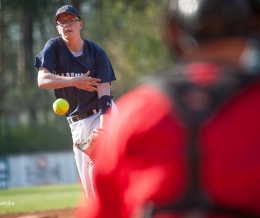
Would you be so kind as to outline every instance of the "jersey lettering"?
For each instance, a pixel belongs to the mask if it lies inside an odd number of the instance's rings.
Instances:
[[[75,75],[72,71],[72,73],[67,72],[65,76],[63,72],[60,76],[60,74],[56,74],[59,76],[70,77],[76,77],[84,75],[84,73],[75,73]]]

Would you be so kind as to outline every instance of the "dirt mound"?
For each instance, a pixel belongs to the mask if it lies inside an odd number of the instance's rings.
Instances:
[[[73,208],[66,208],[64,209],[55,210],[45,211],[39,211],[27,213],[9,214],[4,215],[0,215],[0,218],[76,218],[75,213],[75,209]]]

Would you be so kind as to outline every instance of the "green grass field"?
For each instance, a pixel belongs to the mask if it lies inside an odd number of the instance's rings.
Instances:
[[[80,196],[81,190],[80,184],[70,184],[68,185],[56,185],[40,186],[20,188],[15,188],[0,190],[0,215],[5,214],[25,212],[29,212],[43,210],[48,210],[66,208],[72,208],[76,206],[78,202]],[[9,201],[11,202],[11,205],[6,205]]]

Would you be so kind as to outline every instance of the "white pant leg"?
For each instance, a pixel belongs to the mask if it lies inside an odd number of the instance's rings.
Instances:
[[[75,146],[73,149],[74,151],[76,164],[82,185],[85,191],[88,198],[92,200],[94,200],[94,195],[93,191],[92,182],[90,181],[89,162],[90,160],[88,156],[77,148]],[[88,137],[90,135],[92,126],[93,126],[93,123],[97,123],[98,126],[99,124],[99,115],[98,113],[89,117],[71,124],[70,125],[72,135],[73,143]]]
[[[75,154],[75,158],[77,167],[82,184],[87,196],[90,200],[94,200],[95,198],[95,190],[93,178],[94,163],[91,161],[87,155],[76,148],[73,148]],[[95,129],[99,128],[100,123],[99,114],[97,113],[85,119],[76,122],[71,124],[70,125],[72,135],[73,143],[88,137]],[[112,102],[111,120],[111,124],[113,120],[118,119],[119,115],[117,108],[113,101]]]

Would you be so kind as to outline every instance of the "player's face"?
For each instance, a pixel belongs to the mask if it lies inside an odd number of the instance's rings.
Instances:
[[[59,34],[61,34],[62,37],[67,40],[70,40],[76,37],[79,37],[80,35],[80,30],[82,29],[83,23],[82,21],[76,21],[80,19],[79,18],[70,14],[63,14],[58,17],[57,23],[62,23],[65,21],[72,20],[76,20],[75,23],[69,24],[68,22],[64,22],[66,23],[62,25],[57,25],[56,28]]]

